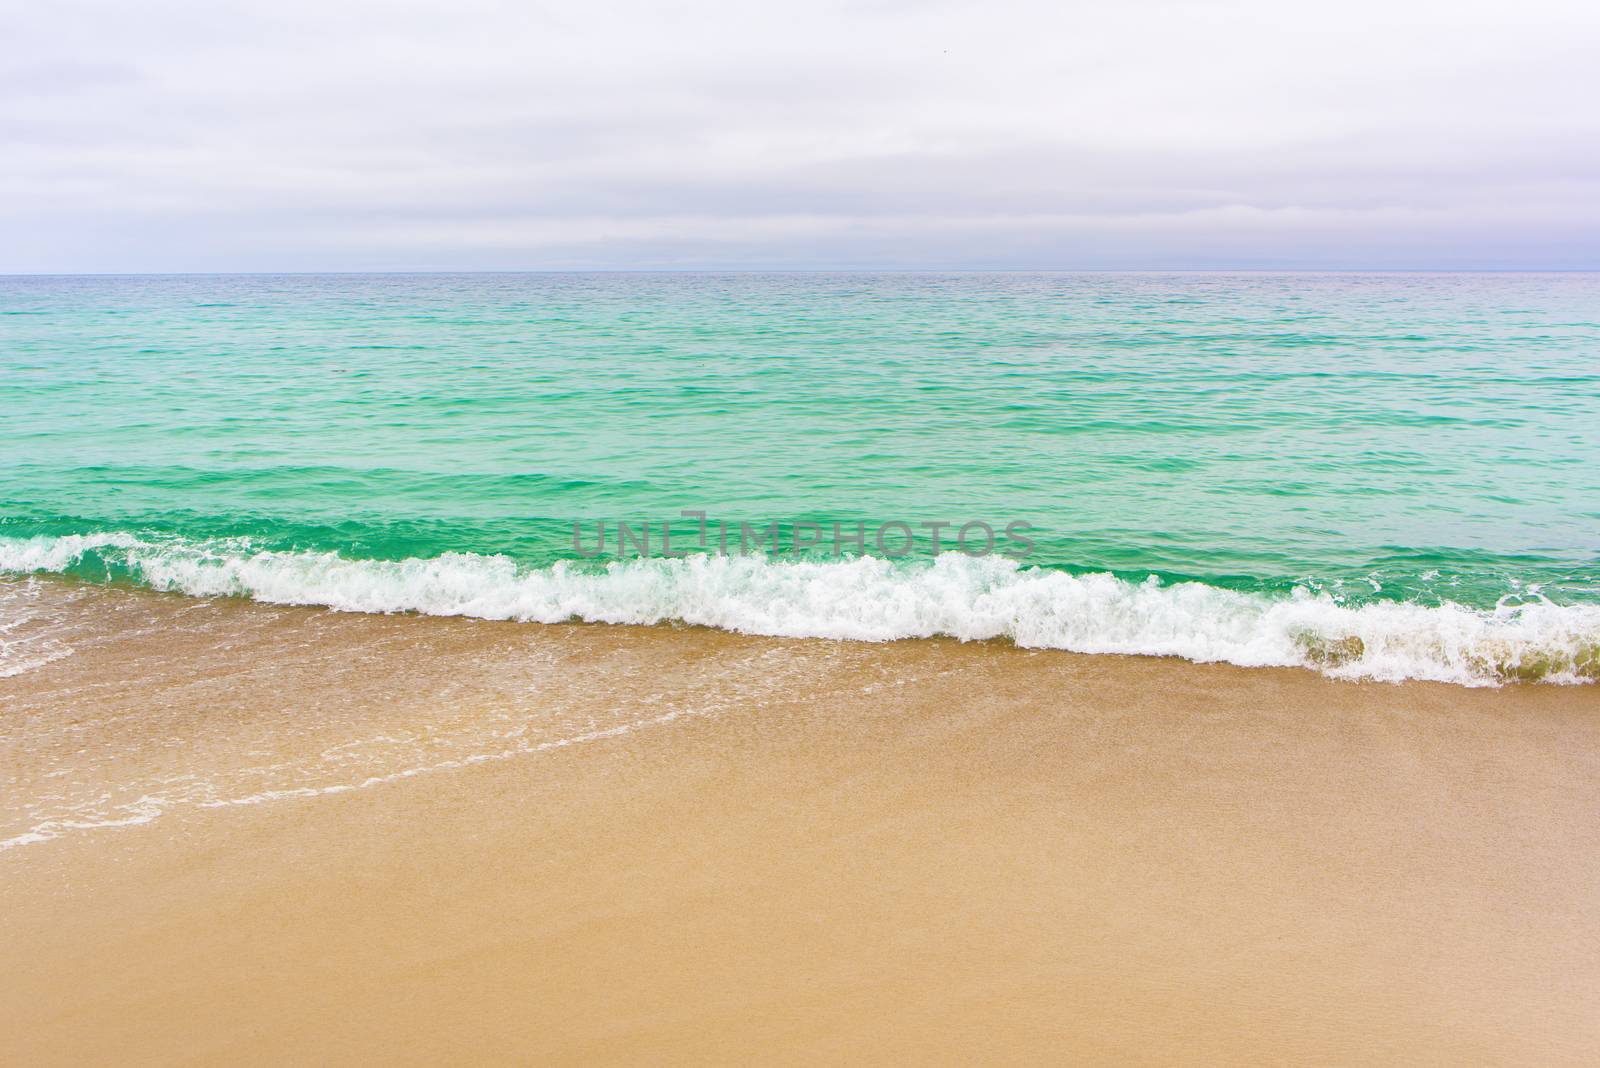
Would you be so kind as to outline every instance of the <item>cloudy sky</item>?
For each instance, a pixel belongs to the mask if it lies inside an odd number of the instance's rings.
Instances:
[[[1600,7],[1591,0],[1356,0],[1352,2],[1116,0],[1039,2],[567,2],[279,0],[264,3],[0,1],[0,272],[771,267],[1312,267],[1600,268]]]

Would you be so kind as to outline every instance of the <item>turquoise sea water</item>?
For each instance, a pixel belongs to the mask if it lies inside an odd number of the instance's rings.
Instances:
[[[1301,663],[1356,677],[1574,681],[1600,675],[1600,275],[953,274],[538,274],[0,278],[0,568],[373,611],[415,610],[526,619],[677,620],[769,633],[876,639],[943,633],[1089,651],[1145,652],[1258,664]],[[868,558],[837,560],[827,550],[753,558],[617,560],[614,522],[654,526],[686,509],[706,511],[712,523],[779,524],[790,547],[794,522],[866,527]],[[1029,558],[932,556],[924,522],[1031,523]],[[871,532],[894,521],[919,531],[913,558],[883,561]],[[612,523],[609,559],[574,552],[573,522],[592,549],[599,520]],[[673,544],[692,543],[696,523],[678,519]]]

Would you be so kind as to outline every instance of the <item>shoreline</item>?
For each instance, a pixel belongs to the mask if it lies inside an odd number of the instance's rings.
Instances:
[[[873,644],[754,637],[688,628],[497,623],[457,618],[372,616],[83,588],[75,605],[87,621],[72,655],[0,683],[15,804],[173,796],[158,818],[139,826],[76,832],[0,854],[1,934],[20,965],[0,977],[0,1055],[16,1063],[526,1060],[1033,1060],[1070,1055],[1111,1063],[1584,1061],[1600,1037],[1600,828],[1600,694],[1590,687],[1350,683],[1304,671],[1069,653],[939,639]],[[324,791],[256,804],[219,804],[266,788]]]
[[[124,532],[25,539],[0,537],[0,616],[29,584],[54,583],[57,592],[81,588],[184,595],[210,603],[238,601],[390,616],[448,617],[545,625],[576,623],[683,626],[781,638],[882,642],[910,639],[1005,640],[1023,648],[1101,655],[1176,657],[1195,663],[1307,668],[1334,679],[1444,682],[1471,687],[1526,683],[1588,686],[1600,680],[1600,604],[1551,602],[1534,586],[1507,605],[1508,593],[1488,608],[1449,600],[1346,600],[1312,584],[1276,591],[1236,589],[1194,578],[1164,580],[1153,573],[1138,581],[1106,571],[1081,572],[1020,565],[1012,559],[947,553],[917,565],[871,557],[816,561],[698,555],[613,562],[597,572],[558,561],[546,567],[525,567],[506,557],[459,553],[399,559],[347,558],[334,551],[250,551],[230,542],[149,542]],[[73,567],[103,553],[104,582],[73,574]],[[9,673],[10,649],[0,645],[0,678]]]

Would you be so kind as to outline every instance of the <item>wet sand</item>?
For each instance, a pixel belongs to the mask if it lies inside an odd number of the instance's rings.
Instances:
[[[933,1062],[1586,1064],[1600,1045],[1600,695],[1595,687],[1467,688],[1334,682],[1309,672],[1020,650],[1003,644],[925,641],[875,645],[755,638],[691,629],[528,625],[331,613],[40,582],[28,587],[29,621],[12,631],[61,656],[0,681],[0,743],[6,767],[0,851],[0,1063],[18,1064]]]

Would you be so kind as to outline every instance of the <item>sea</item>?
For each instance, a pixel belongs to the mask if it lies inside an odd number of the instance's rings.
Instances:
[[[350,612],[708,627],[753,634],[876,642],[940,636],[1054,649],[1312,669],[1346,679],[1470,684],[1588,684],[1600,677],[1600,274],[1256,273],[601,273],[0,277],[0,676],[26,672],[71,650],[27,637],[41,583],[145,588],[196,599],[237,598]]]

